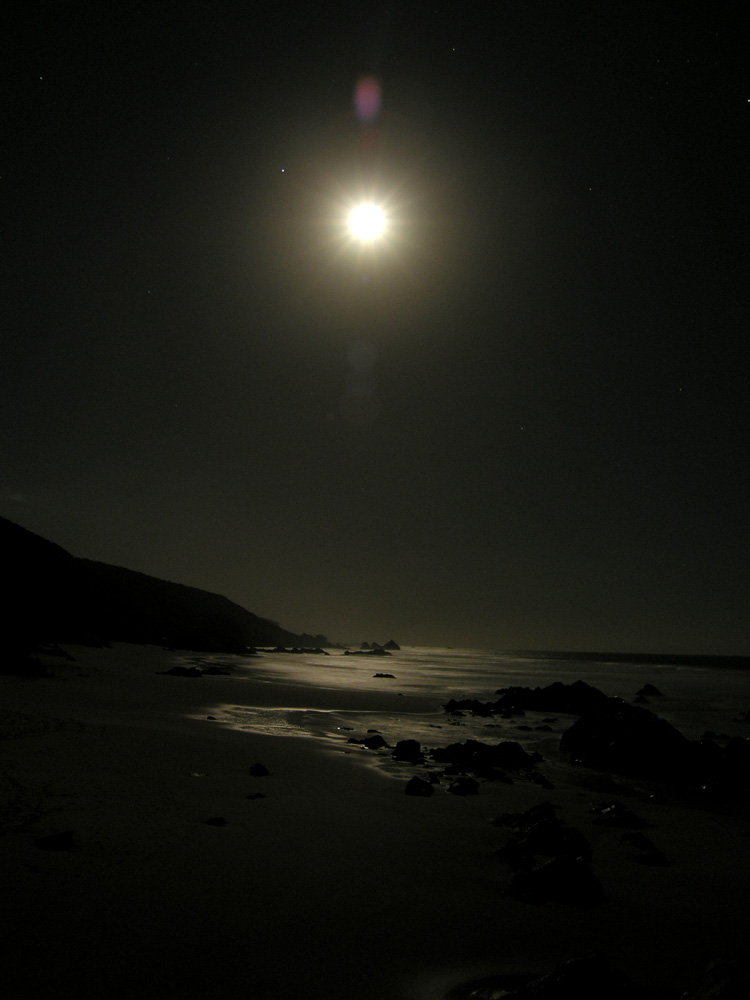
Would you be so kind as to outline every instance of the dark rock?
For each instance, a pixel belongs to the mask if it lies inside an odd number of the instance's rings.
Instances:
[[[223,817],[220,816],[211,817],[206,819],[205,823],[212,826],[219,827],[223,827],[227,825],[227,820]]]
[[[385,643],[383,648],[387,650],[395,651],[399,651],[401,647],[392,639],[390,639]]]
[[[367,736],[363,741],[363,745],[368,749],[375,750],[383,748],[388,746],[387,742],[380,733],[371,736]]]
[[[64,851],[73,850],[75,846],[72,829],[58,833],[51,834],[37,838],[35,841],[35,846],[40,849],[54,851]]]
[[[607,696],[598,689],[580,680],[568,685],[556,681],[543,688],[511,687],[498,689],[499,698],[494,704],[494,710],[498,712],[516,709],[532,710],[547,712],[561,712],[580,715],[593,709],[607,701]]]
[[[477,699],[451,699],[443,705],[444,710],[452,714],[457,714],[460,712],[471,711],[475,716],[486,717],[490,717],[493,713],[493,704],[489,702],[481,702]]]
[[[264,793],[255,792],[257,793],[252,793],[245,796],[246,800],[256,800],[261,799],[266,797]]]
[[[560,750],[586,766],[625,775],[676,780],[694,775],[698,761],[695,746],[665,720],[646,709],[628,704],[618,699],[607,699],[597,709],[584,715],[561,735]]]
[[[655,686],[647,682],[637,693],[637,696],[649,697],[663,697],[662,692],[658,690]]]
[[[525,825],[523,831],[518,833],[495,853],[500,859],[516,867],[530,867],[536,856],[578,858],[586,862],[591,862],[592,852],[590,841],[576,828],[563,825],[555,815]]]
[[[258,777],[269,776],[270,772],[263,764],[259,762],[254,762],[249,768],[249,773],[251,776]]]
[[[166,671],[157,671],[156,674],[195,678],[195,677],[203,677],[203,672],[199,669],[195,667],[189,667],[177,665]]]
[[[622,834],[622,841],[632,848],[631,859],[640,864],[650,866],[666,867],[670,865],[670,861],[662,851],[656,847],[652,841],[639,831]]]
[[[611,827],[630,830],[641,830],[651,825],[645,820],[638,816],[626,806],[617,801],[610,801],[600,803],[589,810],[598,817],[595,822]]]
[[[396,676],[391,673],[386,673],[378,672],[373,675],[374,678],[389,678],[394,679]]]
[[[508,826],[521,832],[536,824],[556,820],[556,813],[561,807],[548,801],[544,801],[522,813],[505,813],[494,821],[495,826]]]
[[[393,759],[412,762],[416,762],[422,759],[421,746],[417,740],[409,739],[405,739],[397,742],[393,752]]]
[[[519,871],[513,877],[510,888],[511,894],[525,901],[539,903],[547,901],[554,901],[582,907],[587,907],[600,903],[604,898],[602,888],[598,880],[587,864],[579,858],[562,856],[556,857],[542,865],[527,871]]]
[[[710,797],[728,800],[744,799],[750,787],[750,739],[742,737],[732,737],[727,743],[723,750],[717,744],[707,740],[701,740],[699,745],[703,754],[703,763],[711,766],[705,766],[702,772],[704,792]]]
[[[434,795],[434,785],[414,775],[408,782],[404,790],[406,794],[411,796],[428,797]]]
[[[213,666],[213,665],[202,669],[202,674],[205,676],[228,676],[232,673],[228,667]]]
[[[475,779],[467,776],[461,776],[451,783],[447,790],[452,794],[460,796],[474,795],[478,794],[479,784]]]
[[[491,777],[494,769],[498,768],[513,771],[519,771],[529,769],[542,758],[538,753],[528,754],[516,741],[502,741],[495,745],[490,745],[474,740],[468,740],[464,743],[455,743],[443,748],[434,748],[430,754],[436,762],[453,765],[483,777]]]
[[[376,648],[353,650],[344,650],[344,655],[369,656],[390,656],[391,654],[389,651],[381,647]]]

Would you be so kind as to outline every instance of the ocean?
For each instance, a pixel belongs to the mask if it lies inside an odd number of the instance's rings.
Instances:
[[[233,673],[262,683],[249,685],[248,697],[207,709],[221,722],[244,731],[277,736],[303,737],[324,741],[339,752],[360,753],[369,761],[377,760],[389,771],[390,755],[361,751],[355,742],[377,732],[392,746],[401,739],[415,739],[428,748],[473,739],[491,743],[514,739],[528,751],[537,750],[548,760],[558,757],[560,734],[573,723],[575,716],[535,712],[509,719],[448,714],[442,706],[450,699],[475,698],[481,701],[495,700],[497,689],[514,685],[536,687],[559,681],[568,684],[580,679],[608,694],[632,703],[640,689],[649,682],[662,693],[649,699],[646,706],[692,740],[711,732],[720,735],[719,743],[732,736],[750,737],[750,671],[744,658],[720,658],[716,660],[646,656],[621,662],[574,654],[523,654],[470,649],[405,647],[389,656],[344,655],[343,651],[331,650],[329,655],[298,653],[261,653],[252,657],[231,659]],[[203,661],[220,662],[223,658],[205,656]],[[262,696],[267,682],[269,698]],[[279,690],[284,693],[283,703],[279,703]]]

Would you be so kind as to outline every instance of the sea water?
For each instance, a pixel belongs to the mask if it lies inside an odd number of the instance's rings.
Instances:
[[[268,683],[269,690],[285,692],[284,704],[253,703],[243,698],[211,709],[217,720],[238,729],[260,734],[314,738],[348,753],[369,734],[380,733],[390,746],[403,739],[415,739],[429,748],[473,738],[492,743],[507,739],[517,740],[527,751],[538,750],[546,759],[557,752],[561,733],[575,720],[571,715],[528,711],[524,717],[506,718],[448,714],[443,706],[449,699],[475,698],[481,701],[495,701],[498,689],[511,686],[543,687],[555,681],[569,684],[580,679],[608,694],[632,703],[645,683],[653,684],[662,694],[648,699],[648,708],[671,723],[689,739],[699,739],[709,731],[726,737],[750,735],[750,670],[726,661],[685,663],[648,658],[648,662],[610,662],[566,654],[561,657],[467,649],[407,647],[388,656],[347,655],[335,649],[327,655],[300,653],[265,653],[232,662],[234,675]]]

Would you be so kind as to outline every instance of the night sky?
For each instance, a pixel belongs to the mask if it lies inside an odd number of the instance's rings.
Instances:
[[[3,17],[0,514],[80,555],[218,592],[294,631],[324,632],[334,640],[491,647],[748,654],[748,211],[749,40],[729,5],[624,2],[366,3],[29,3]],[[380,241],[357,245],[346,231],[346,213],[361,197],[384,205],[389,228]],[[373,122],[361,122],[352,98],[362,74],[378,77],[383,107]]]

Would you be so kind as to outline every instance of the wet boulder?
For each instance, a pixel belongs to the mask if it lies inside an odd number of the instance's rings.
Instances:
[[[433,795],[435,790],[433,784],[414,775],[408,782],[404,790],[406,795],[418,797],[429,797]]]
[[[607,700],[595,710],[584,715],[561,735],[560,750],[575,761],[596,769],[634,777],[645,777],[668,780],[676,780],[694,777],[696,770],[697,759],[695,746],[670,724],[647,709],[629,704],[615,698]]]
[[[455,795],[460,796],[474,795],[478,794],[479,784],[475,779],[468,776],[459,776],[452,782],[448,788],[448,792]]]
[[[258,777],[270,776],[270,772],[261,762],[255,762],[249,767],[248,772],[251,776]]]
[[[363,744],[367,749],[375,750],[383,748],[388,746],[387,742],[381,734],[375,732],[375,734],[368,736],[364,739]]]
[[[519,709],[580,715],[596,708],[608,700],[603,692],[582,680],[578,680],[569,685],[558,681],[543,688],[513,687],[499,689],[495,692],[500,696],[494,704],[495,711],[500,712]]]
[[[422,759],[422,753],[419,741],[412,739],[405,739],[397,742],[392,755],[395,760],[405,761],[415,763]]]

